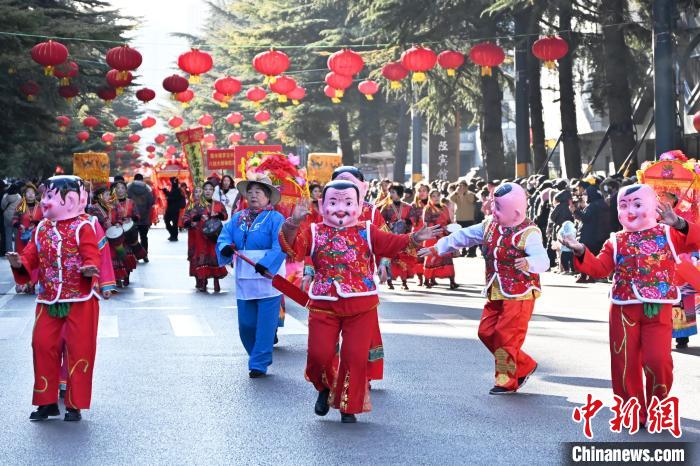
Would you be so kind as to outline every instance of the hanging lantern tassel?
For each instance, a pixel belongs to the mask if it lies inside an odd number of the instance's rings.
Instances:
[[[44,68],[44,75],[47,76],[54,76],[54,67],[52,66],[47,66],[45,67]]]
[[[288,100],[287,96],[283,94],[280,94],[278,97],[278,102],[281,103],[286,103]]]
[[[451,68],[448,68],[447,71],[447,75],[453,77],[457,74],[456,73],[455,69]]]
[[[188,79],[188,82],[191,84],[199,84],[201,81],[201,77],[198,75],[190,75]]]
[[[187,108],[189,107],[189,103],[185,102],[182,102],[181,104],[182,108]]]
[[[66,86],[70,84],[70,80],[68,77],[64,77],[60,79],[59,84],[62,86]]]
[[[337,97],[334,97],[331,99],[334,104],[338,104],[341,103],[341,99]]]
[[[369,101],[370,101],[374,100],[373,96],[370,94],[365,94],[366,99]]]
[[[551,70],[555,70],[557,67],[556,62],[552,60],[548,60],[544,62],[544,66],[548,69]]]
[[[390,89],[396,90],[402,88],[401,82],[399,81],[390,81]]]
[[[228,108],[229,106],[227,102],[225,101],[220,101],[219,104],[221,108]]]
[[[121,87],[117,87],[119,88],[116,88],[116,95],[119,96],[123,94],[124,90],[125,89]]]
[[[489,66],[482,66],[481,71],[481,76],[492,76],[492,68]]]
[[[341,89],[336,89],[335,92],[335,97],[338,98],[338,99],[343,97],[344,95],[344,91]]]
[[[292,99],[292,104],[295,105],[295,106],[300,104],[300,101],[295,99]]]
[[[129,79],[129,71],[127,70],[122,70],[117,73],[117,78],[120,80],[125,80]]]
[[[414,72],[412,76],[412,82],[421,83],[426,81],[426,74],[423,72]]]

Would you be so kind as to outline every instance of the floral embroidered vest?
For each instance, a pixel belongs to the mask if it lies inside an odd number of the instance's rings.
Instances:
[[[539,274],[523,272],[515,268],[515,259],[527,257],[523,246],[518,247],[525,231],[537,229],[536,225],[527,218],[523,223],[514,227],[503,227],[494,222],[489,222],[484,233],[483,247],[486,264],[486,286],[483,294],[487,294],[494,280],[498,280],[501,292],[505,297],[512,298],[522,296],[534,290],[541,291]]]
[[[343,298],[374,295],[378,294],[376,283],[373,278],[374,274],[374,264],[370,233],[370,221],[347,228],[334,228],[321,223],[311,225],[312,239],[311,257],[315,268],[315,274],[309,295],[312,299],[334,301]]]
[[[80,269],[83,265],[81,256],[78,252],[78,234],[81,227],[85,225],[90,225],[90,221],[83,216],[79,216],[71,219],[55,222],[44,220],[39,223],[35,238],[39,259],[39,282],[37,303],[52,304],[58,302],[69,302],[86,301],[93,296],[92,290],[86,294],[81,288],[82,275]]]
[[[669,226],[660,224],[655,227],[637,232],[619,232],[611,234],[611,240],[614,250],[615,268],[611,293],[611,299],[614,304],[625,304],[645,302],[652,303],[677,303],[680,299],[680,293],[674,284],[676,264],[679,260],[670,239]]]

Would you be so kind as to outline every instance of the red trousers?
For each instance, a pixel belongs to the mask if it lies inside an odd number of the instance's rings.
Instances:
[[[34,384],[33,405],[44,405],[57,403],[58,396],[61,361],[61,355],[64,349],[62,335],[65,335],[65,355],[68,374],[65,404],[67,408],[86,409],[90,407],[94,363],[99,314],[99,301],[93,296],[88,301],[71,303],[70,313],[64,318],[56,318],[48,315],[48,306],[44,304],[37,305],[32,341],[35,380]]]
[[[306,377],[319,392],[327,388],[331,390],[329,401],[333,407],[344,413],[354,414],[371,411],[368,386],[368,357],[374,322],[377,320],[377,308],[351,316],[341,316],[328,312],[312,310],[309,315],[308,357],[307,355]],[[338,339],[342,333],[342,341],[340,352],[340,361],[336,372],[334,364]]]
[[[525,339],[530,318],[534,308],[535,300],[488,300],[484,308],[478,331],[479,338],[495,357],[495,385],[511,390],[518,389],[518,378],[525,376],[535,368],[537,362],[521,349]]]
[[[370,343],[368,366],[368,380],[382,380],[383,378],[384,357],[383,342],[379,325],[377,312],[375,310],[375,320],[373,324],[372,335]]]
[[[661,400],[665,399],[670,392],[673,380],[672,341],[672,304],[664,304],[657,315],[651,318],[644,315],[643,304],[619,305],[612,304],[610,310],[609,319],[612,387],[614,393],[626,401],[635,396],[640,404],[640,421],[646,422],[647,407],[653,395]],[[646,376],[646,391],[644,385],[644,376]]]

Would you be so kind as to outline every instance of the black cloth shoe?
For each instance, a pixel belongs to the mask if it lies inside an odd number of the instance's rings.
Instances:
[[[357,419],[355,415],[353,414],[341,413],[341,422],[344,423],[356,423]]]
[[[676,338],[676,348],[679,349],[683,349],[688,348],[689,338],[687,337],[678,337],[680,338]]]
[[[319,392],[317,400],[315,404],[314,410],[315,414],[320,416],[324,416],[328,413],[330,408],[328,401],[330,390],[325,388],[323,391]]]
[[[60,411],[57,403],[52,404],[39,406],[35,411],[30,414],[30,421],[42,421],[47,419],[51,416],[60,416]]]
[[[252,369],[254,370],[250,370],[249,375],[250,378],[259,378],[267,376],[265,375],[267,374],[263,372],[258,370]]]
[[[516,390],[510,390],[503,387],[498,386],[494,386],[491,390],[490,388],[489,394],[496,395],[501,395],[512,394],[516,393]]]
[[[144,263],[149,263],[149,261],[148,257],[145,257],[143,260]]]
[[[80,409],[71,408],[67,408],[64,418],[64,421],[71,422],[76,422],[81,420],[82,418],[81,414]]]
[[[528,380],[532,374],[536,371],[538,366],[537,367],[537,363],[534,368],[526,375],[523,377],[518,378],[518,389],[522,388]]]
[[[274,345],[278,344],[279,340],[277,334],[277,333],[276,331],[274,338],[273,345]]]

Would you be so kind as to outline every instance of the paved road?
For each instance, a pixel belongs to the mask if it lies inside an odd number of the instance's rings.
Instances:
[[[5,259],[0,265],[0,313],[0,400],[4,410],[0,432],[0,463],[5,464],[366,464],[524,464],[558,464],[561,442],[583,440],[580,425],[571,422],[571,411],[591,393],[609,404],[612,400],[609,377],[606,284],[576,285],[571,277],[544,275],[545,294],[537,305],[525,347],[539,362],[539,371],[517,396],[497,397],[487,395],[492,383],[493,361],[475,334],[484,300],[478,295],[483,278],[483,263],[476,259],[458,259],[459,290],[452,292],[443,285],[431,291],[383,292],[380,310],[386,357],[385,380],[372,384],[373,413],[361,416],[357,425],[340,425],[337,411],[321,419],[312,413],[315,391],[303,378],[307,332],[305,311],[291,308],[268,378],[251,380],[247,374],[246,355],[238,337],[234,297],[228,280],[221,295],[195,293],[193,280],[187,277],[186,242],[168,243],[163,229],[151,230],[151,262],[137,269],[130,288],[102,306],[92,409],[85,412],[82,423],[70,424],[58,420],[38,424],[30,423],[32,375],[30,345],[34,298],[14,295]],[[676,379],[672,393],[680,397],[684,441],[700,440],[700,406],[696,398],[700,379],[698,339],[691,340],[692,349],[674,355]],[[602,412],[593,420],[596,441],[644,440],[674,440],[669,434],[611,434],[607,428],[609,412]]]

